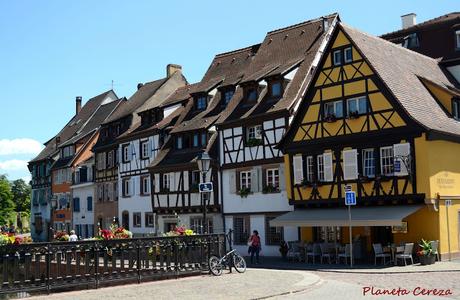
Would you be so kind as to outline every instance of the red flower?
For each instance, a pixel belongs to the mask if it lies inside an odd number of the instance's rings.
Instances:
[[[104,229],[102,230],[101,231],[101,236],[106,240],[113,239],[114,237],[113,233],[109,230]]]
[[[180,235],[184,235],[185,233],[185,229],[186,231],[185,227],[181,226],[181,227],[176,228],[176,232]]]
[[[18,236],[16,236],[15,239],[14,244],[17,245],[22,244],[22,238]]]

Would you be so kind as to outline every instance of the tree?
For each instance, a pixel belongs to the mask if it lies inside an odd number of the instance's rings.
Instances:
[[[10,183],[5,175],[0,175],[0,225],[6,225],[9,223],[11,216],[14,211],[15,207],[13,200],[13,195],[11,189]]]
[[[16,206],[16,211],[19,212],[30,212],[30,205],[31,189],[30,185],[26,183],[23,179],[17,179],[19,180],[14,180],[12,183],[11,189],[13,196],[13,200]]]

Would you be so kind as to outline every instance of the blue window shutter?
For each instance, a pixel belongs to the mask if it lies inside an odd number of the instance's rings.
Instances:
[[[73,211],[76,212],[80,212],[80,203],[79,198],[73,198]]]
[[[88,196],[87,199],[87,209],[88,211],[92,211],[93,208],[92,207],[93,205],[92,196]]]

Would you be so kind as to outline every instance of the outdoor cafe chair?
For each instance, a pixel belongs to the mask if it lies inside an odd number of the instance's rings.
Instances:
[[[404,247],[404,252],[399,254],[396,254],[396,261],[397,263],[398,259],[402,259],[403,260],[405,265],[407,265],[407,259],[409,259],[411,260],[411,264],[413,264],[413,259],[412,254],[414,246],[414,243],[406,243]]]
[[[351,257],[350,244],[346,244],[345,247],[345,251],[343,253],[339,253],[338,256],[337,263],[341,262],[340,261],[340,258],[344,258],[345,260],[345,264],[349,263],[348,262],[348,259],[349,257],[351,261]]]
[[[383,250],[382,246],[380,243],[377,243],[373,244],[374,253],[375,257],[375,265],[377,265],[377,258],[383,258],[383,263],[384,265],[386,264],[386,260],[387,256],[391,261],[391,254],[387,253],[384,253]]]
[[[321,265],[323,262],[323,258],[327,258],[328,259],[328,263],[331,264],[331,258],[333,258],[333,254],[331,253],[330,252],[330,247],[327,243],[323,243],[321,244],[320,245],[321,255],[320,260],[321,258]]]
[[[438,250],[439,244],[439,240],[434,240],[436,241],[430,241],[431,246],[434,252],[435,250],[436,254],[436,258],[439,262],[440,260],[439,252]]]
[[[288,243],[288,252],[287,254],[288,260],[291,259],[293,260],[296,259],[300,262],[301,260],[300,246],[299,242],[295,241],[291,241],[289,242]]]
[[[312,247],[307,250],[306,255],[306,261],[308,264],[308,258],[311,257],[312,257],[312,262],[314,265],[315,261],[315,257],[321,257],[321,252],[320,245],[316,243],[312,245]]]

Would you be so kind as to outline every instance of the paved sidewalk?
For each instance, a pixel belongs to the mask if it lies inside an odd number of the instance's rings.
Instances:
[[[418,273],[441,272],[460,272],[460,260],[444,261],[438,261],[432,265],[423,266],[418,263],[413,265],[401,266],[395,266],[392,264],[384,266],[378,264],[377,266],[370,264],[356,264],[352,270],[348,265],[340,264],[313,264],[311,263],[286,261],[276,257],[264,257],[261,264],[257,265],[248,265],[249,268],[277,269],[286,270],[304,270],[328,272],[351,273],[364,273],[379,274],[383,273],[387,274],[408,273]]]
[[[221,277],[215,277],[211,275],[190,277],[174,280],[158,281],[133,285],[127,285],[105,288],[53,294],[29,298],[35,300],[49,300],[65,299],[86,300],[119,299],[127,300],[132,299],[140,300],[147,299],[222,299],[258,299],[302,292],[320,281],[319,277],[309,272],[299,271],[267,270],[257,270],[253,269],[241,274],[234,272],[231,274],[225,272]]]

